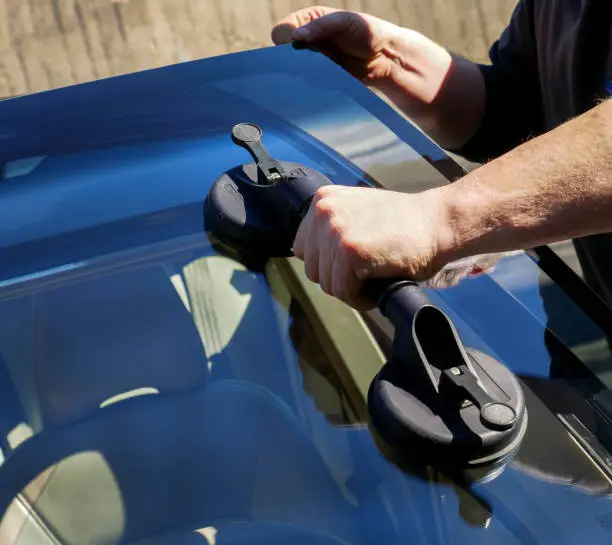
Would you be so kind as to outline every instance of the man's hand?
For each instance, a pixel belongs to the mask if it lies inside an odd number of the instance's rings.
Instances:
[[[466,257],[528,248],[561,240],[612,231],[612,98],[548,133],[528,141],[505,155],[471,172],[457,182],[416,194],[406,194],[376,189],[326,186],[318,191],[294,241],[294,253],[304,260],[308,277],[319,283],[325,291],[360,309],[371,308],[373,303],[362,298],[361,291],[363,280],[369,277],[403,277],[418,280],[428,279],[448,263]]]
[[[272,30],[272,39],[275,44],[299,42],[319,50],[367,85],[371,85],[383,92],[427,133],[445,147],[458,148],[474,134],[480,124],[483,115],[485,98],[484,81],[477,66],[465,59],[454,57],[442,47],[416,31],[403,28],[370,15],[318,6],[299,10],[282,19]]]
[[[282,19],[272,30],[272,39],[275,44],[301,42],[318,48],[356,77],[364,82],[376,85],[400,78],[400,73],[405,70],[396,62],[398,54],[395,50],[405,36],[406,31],[391,23],[369,15],[319,6],[299,10]],[[441,48],[438,52],[442,58],[442,69],[450,64],[450,55]],[[415,74],[413,85],[421,84]]]
[[[308,212],[299,229],[294,244],[294,254],[305,262],[306,273],[309,279],[320,284],[323,290],[362,311],[372,307],[376,303],[362,296],[362,282],[369,277],[403,277],[419,280],[429,278],[446,264],[444,255],[446,226],[440,209],[429,191],[419,194],[406,194],[371,188],[357,188],[331,185],[321,188],[317,193]]]

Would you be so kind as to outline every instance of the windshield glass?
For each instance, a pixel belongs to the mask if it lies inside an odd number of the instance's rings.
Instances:
[[[465,344],[497,357],[523,379],[529,415],[528,433],[516,458],[502,472],[462,485],[429,467],[394,465],[367,425],[366,395],[371,380],[384,362],[389,344],[389,325],[376,313],[360,316],[307,281],[297,259],[272,259],[258,272],[215,250],[205,233],[202,204],[214,181],[227,170],[250,160],[244,150],[230,143],[231,126],[246,121],[260,124],[270,154],[320,170],[336,183],[353,185],[375,183],[403,191],[419,191],[459,177],[461,170],[422,133],[340,69],[316,53],[279,47],[199,61],[0,102],[0,165],[0,472],[0,541],[2,545],[224,543],[608,544],[611,538],[609,427],[612,380],[606,334],[523,252],[505,256],[485,275],[448,274],[427,286],[428,294],[453,320]]]

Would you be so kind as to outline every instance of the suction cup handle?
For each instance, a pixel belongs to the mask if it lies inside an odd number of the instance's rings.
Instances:
[[[481,420],[488,428],[501,431],[511,428],[516,423],[517,415],[512,407],[493,398],[489,394],[479,383],[474,374],[465,366],[461,365],[445,369],[443,372],[445,379],[450,380],[456,389],[462,391],[467,398],[473,402],[479,408]]]
[[[431,302],[421,287],[415,282],[407,279],[395,278],[369,278],[364,283],[364,295],[369,299],[375,302],[380,311],[394,324],[399,323],[406,319],[411,320],[418,310],[425,305],[431,305]]]
[[[395,336],[393,348],[393,357],[410,365],[417,375],[425,378],[437,393],[450,392],[440,387],[444,381],[458,399],[471,401],[478,407],[482,423],[490,429],[501,431],[512,428],[516,424],[517,414],[511,406],[491,396],[481,383],[474,372],[468,355],[450,319],[430,301],[423,289],[415,282],[399,279],[372,279],[365,282],[366,295],[375,300],[380,311],[391,321],[395,329]],[[430,343],[421,337],[424,331],[436,331],[437,345],[435,352],[430,354]],[[415,370],[415,361],[420,361],[423,367]],[[419,320],[419,328],[413,325]],[[428,312],[420,312],[427,307]],[[415,349],[418,344],[421,350]]]
[[[257,125],[249,123],[242,123],[235,125],[232,129],[232,139],[234,143],[246,149],[251,155],[257,165],[261,180],[263,185],[272,185],[287,178],[287,174],[283,166],[269,155],[262,143],[262,131]]]
[[[255,161],[258,171],[258,183],[243,188],[243,194],[249,198],[249,206],[256,206],[262,210],[264,214],[272,217],[280,230],[293,240],[296,234],[300,223],[308,211],[313,196],[320,187],[331,183],[326,177],[312,169],[293,164],[283,163],[271,157],[262,143],[263,130],[256,125],[251,123],[241,123],[234,126],[231,133],[233,142],[249,151]]]

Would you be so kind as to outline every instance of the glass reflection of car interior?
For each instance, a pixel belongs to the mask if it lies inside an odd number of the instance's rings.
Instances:
[[[0,107],[0,121],[18,126],[4,151],[4,176],[0,194],[0,226],[6,234],[0,252],[0,541],[1,545],[322,544],[604,544],[611,541],[610,368],[602,330],[523,252],[493,258],[487,274],[438,276],[426,288],[432,300],[451,316],[466,344],[495,355],[523,379],[530,425],[518,456],[491,481],[458,482],[431,467],[405,468],[386,456],[368,424],[366,399],[369,383],[387,357],[392,333],[378,313],[357,314],[307,281],[297,259],[271,259],[260,272],[216,250],[203,232],[201,203],[216,176],[247,159],[227,141],[230,127],[244,114],[280,116],[289,128],[270,120],[267,145],[276,154],[317,167],[341,183],[375,183],[411,192],[447,182],[449,162],[419,131],[323,57],[310,52],[277,48],[198,62],[99,83],[87,93],[67,89]],[[30,139],[18,116],[45,110],[49,139]],[[269,92],[270,75],[300,85],[295,93]],[[25,221],[20,211],[35,204],[45,211],[35,222]],[[59,114],[66,99],[81,115],[66,119]],[[170,114],[156,118],[169,96],[175,96]],[[209,119],[205,134],[195,133],[191,124]],[[74,128],[85,122],[94,129],[86,138]],[[163,90],[142,98],[142,87]],[[99,111],[106,102],[115,115]]]

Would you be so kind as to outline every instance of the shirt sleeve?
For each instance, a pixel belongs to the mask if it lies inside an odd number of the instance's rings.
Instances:
[[[521,0],[514,11],[509,24],[500,37],[489,50],[490,64],[478,65],[484,78],[486,87],[486,104],[483,122],[476,133],[468,143],[455,152],[473,161],[483,162],[501,155],[515,147],[530,137],[542,133],[542,103],[538,73],[532,0]]]

